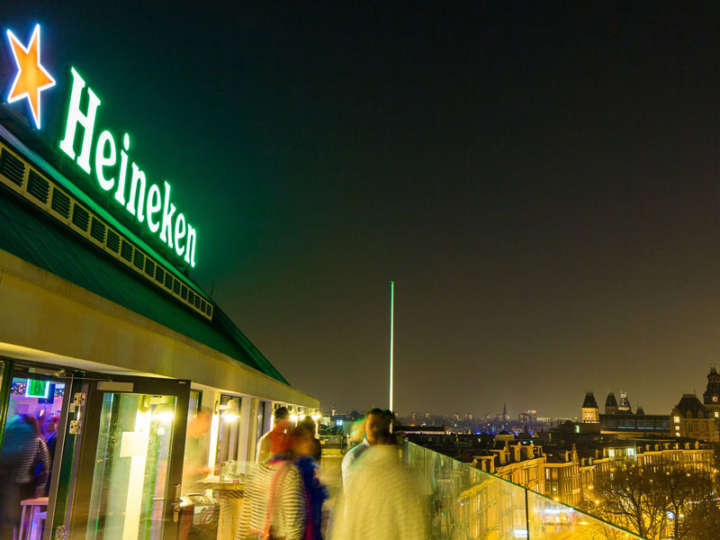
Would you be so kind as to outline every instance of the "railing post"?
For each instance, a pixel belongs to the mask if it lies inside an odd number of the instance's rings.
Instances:
[[[529,507],[529,503],[528,490],[525,486],[524,489],[525,500],[526,520],[526,529],[527,533],[526,538],[530,540],[530,523],[529,514],[530,516]]]

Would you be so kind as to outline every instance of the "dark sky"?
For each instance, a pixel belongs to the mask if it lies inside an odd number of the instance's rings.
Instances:
[[[131,130],[138,160],[155,174],[174,180],[178,201],[199,228],[197,279],[294,385],[318,397],[324,406],[345,409],[387,405],[388,279],[397,280],[396,400],[399,411],[497,413],[506,401],[511,414],[533,407],[542,415],[577,415],[585,390],[594,390],[600,402],[609,390],[624,390],[648,412],[668,413],[684,391],[702,391],[709,366],[720,364],[720,10],[676,4],[587,2],[437,4],[263,3],[228,8],[205,1],[180,9],[175,3],[25,3],[0,7],[3,23],[26,37],[35,21],[43,23],[49,64],[70,62],[92,78],[115,131]]]

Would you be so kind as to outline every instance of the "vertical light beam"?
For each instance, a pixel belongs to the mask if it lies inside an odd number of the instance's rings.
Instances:
[[[390,339],[389,362],[389,410],[394,412],[394,382],[393,378],[394,366],[394,281],[390,281]]]

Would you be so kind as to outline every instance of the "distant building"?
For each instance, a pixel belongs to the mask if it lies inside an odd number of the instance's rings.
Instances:
[[[395,425],[393,429],[394,433],[409,435],[409,434],[418,435],[445,435],[450,433],[445,426],[428,426],[424,425],[420,426],[415,426]]]
[[[527,410],[519,414],[519,420],[521,424],[530,425],[535,425],[538,421],[537,414],[537,410]]]
[[[628,397],[627,393],[620,391],[620,399],[617,411],[618,414],[632,414],[632,409]]]
[[[558,447],[542,447],[547,460],[544,465],[545,477],[545,494],[565,504],[578,505],[583,499],[590,501],[594,499],[594,487],[617,467],[623,463],[636,463],[642,466],[668,466],[677,467],[684,471],[711,472],[713,464],[713,450],[711,445],[697,441],[654,438],[650,439],[620,440],[616,439],[585,441],[579,440],[577,449],[575,444]]]
[[[629,438],[655,436],[666,436],[670,435],[670,419],[668,415],[660,415],[646,414],[640,409],[643,414],[628,414],[600,415],[600,432],[605,435],[613,435],[619,438]]]
[[[592,392],[587,392],[582,405],[581,418],[582,423],[599,423],[599,408],[594,396]]]
[[[619,438],[630,438],[654,436],[660,435],[665,436],[670,435],[670,420],[668,415],[647,415],[641,407],[637,409],[636,414],[632,414],[630,404],[626,393],[622,393],[619,407],[613,392],[609,393],[606,401],[605,414],[599,414],[599,408],[592,392],[587,392],[582,405],[581,423],[575,426],[577,433],[600,433],[606,435],[613,435]]]
[[[684,394],[678,403],[673,409],[671,413],[672,423],[672,435],[679,437],[684,437],[712,442],[716,442],[720,441],[720,435],[718,432],[718,424],[713,412],[703,405],[695,394]]]
[[[605,407],[605,415],[611,415],[616,414],[618,410],[618,405],[617,401],[613,392],[610,392],[606,398]]]
[[[511,433],[505,432],[496,435],[442,434],[407,433],[408,440],[425,447],[468,463],[483,471],[524,486],[564,503],[574,505],[594,500],[594,487],[619,466],[629,463],[652,467],[673,466],[689,471],[708,472],[712,471],[714,451],[711,444],[689,439],[673,439],[660,437],[624,439],[597,434],[578,434],[571,428],[561,437],[550,436],[527,438],[515,438]],[[496,483],[480,482],[463,493],[463,498],[478,500],[478,512],[487,507],[487,500],[480,495]],[[561,435],[562,427],[552,435]]]
[[[707,377],[708,379],[706,390],[703,394],[703,403],[707,409],[711,412],[714,418],[720,418],[720,375],[714,367],[712,367]]]
[[[571,449],[553,449],[546,451],[547,461],[545,464],[545,494],[551,497],[555,500],[565,502],[566,504],[577,505],[581,502],[582,496],[582,490],[580,470],[580,463],[574,444]]]
[[[546,460],[541,447],[536,447],[532,441],[514,441],[506,440],[500,441],[496,439],[495,447],[482,455],[475,456],[472,463],[480,469],[540,493],[544,492],[544,465]]]

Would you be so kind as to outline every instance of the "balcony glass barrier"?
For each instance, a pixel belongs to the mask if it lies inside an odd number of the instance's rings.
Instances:
[[[569,506],[559,503],[545,496],[446,456],[409,442],[405,442],[403,448],[404,461],[423,478],[430,505],[430,523],[431,537],[438,540],[475,539],[515,539],[519,538],[565,540],[600,540],[643,539],[638,536]]]

